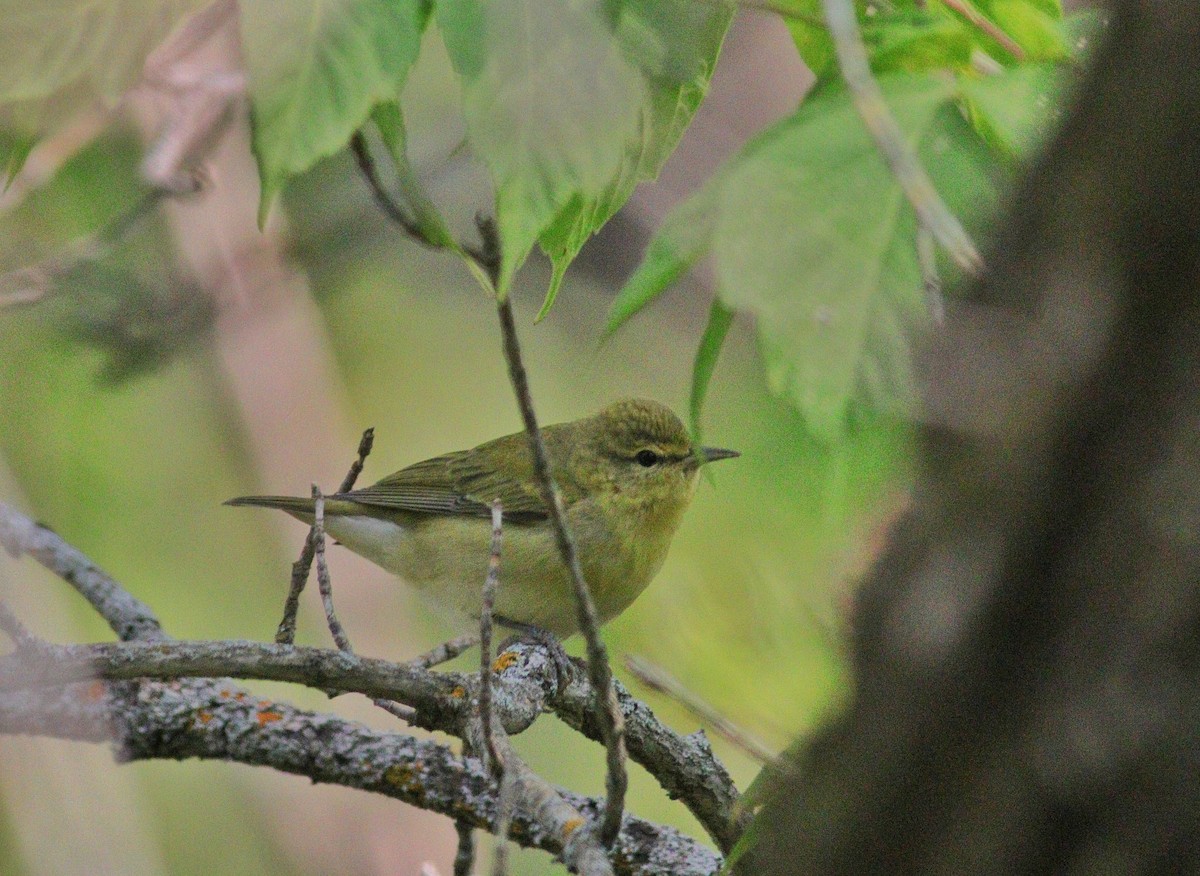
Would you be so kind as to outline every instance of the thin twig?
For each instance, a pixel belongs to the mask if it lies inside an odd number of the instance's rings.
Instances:
[[[552,474],[544,441],[538,425],[522,358],[510,300],[505,296],[498,297],[497,306],[508,370],[528,438],[536,476],[543,500],[549,512],[557,546],[570,575],[576,602],[578,625],[586,640],[589,678],[606,719],[604,734],[607,755],[606,806],[600,830],[601,842],[610,846],[620,828],[627,783],[625,763],[624,719],[616,696],[606,648],[599,636],[599,622],[594,602],[582,570],[575,542],[566,524],[561,496]]]
[[[511,782],[496,741],[492,712],[492,689],[493,681],[492,648],[493,614],[500,573],[503,513],[501,501],[497,498],[492,503],[492,532],[488,568],[483,588],[480,617],[480,633],[481,655],[480,659],[479,714],[490,769],[497,778],[501,789],[499,800],[500,809],[496,822],[493,864],[493,876],[505,876],[507,869],[507,854],[508,832],[511,815],[506,806],[511,806],[511,796],[503,793]]]
[[[453,249],[466,257],[473,270],[481,272],[494,289],[498,262],[489,255],[488,243],[485,237],[482,247],[477,248],[462,242],[448,244],[430,238],[417,220],[409,214],[408,210],[392,197],[380,179],[374,161],[362,132],[358,131],[351,137],[350,146],[360,172],[366,182],[379,209],[412,239],[422,245],[435,250]]]
[[[442,245],[428,238],[415,218],[409,215],[406,209],[391,197],[380,179],[364,137],[361,131],[356,131],[350,141],[350,149],[355,158],[359,170],[367,184],[377,205],[383,213],[403,230],[413,240],[433,249],[442,249]]]
[[[41,525],[0,501],[0,544],[13,558],[27,553],[52,572],[70,583],[92,606],[109,625],[122,641],[161,639],[165,638],[161,625],[154,613],[146,604],[134,597],[84,555],[47,527]]]
[[[475,855],[475,846],[473,828],[469,823],[461,820],[455,820],[455,826],[458,839],[456,852],[453,864],[453,876],[471,876]]]
[[[690,690],[661,667],[640,657],[630,655],[625,658],[625,667],[645,685],[676,700],[693,715],[710,726],[713,730],[754,759],[766,764],[774,762],[775,756],[766,745],[722,715],[717,709]]]
[[[284,612],[275,636],[275,642],[282,644],[293,644],[295,637],[300,596],[307,582],[313,560],[316,543],[311,529],[304,544],[300,556],[293,565],[289,591],[285,601]],[[351,490],[360,474],[373,447],[374,433],[373,428],[368,428],[362,434],[356,457],[338,489],[338,493],[345,493]]]
[[[479,708],[490,768],[498,777],[502,778],[504,767],[492,737],[492,685],[493,681],[492,656],[492,618],[499,579],[502,538],[502,504],[498,498],[492,502],[492,532],[488,568],[483,588],[480,617],[480,671]]]
[[[867,53],[860,34],[852,0],[822,0],[830,33],[842,73],[858,111],[880,152],[915,211],[919,222],[927,227],[960,267],[971,274],[978,274],[982,268],[982,260],[975,245],[958,220],[944,203],[889,110],[878,84],[871,73]]]
[[[480,642],[478,635],[470,634],[449,640],[438,645],[432,649],[408,661],[409,665],[425,669],[429,669],[452,660]]]
[[[312,492],[314,500],[314,520],[311,530],[315,546],[318,586],[329,630],[333,639],[339,650],[354,653],[350,641],[334,610],[331,577],[328,570],[325,554],[324,512],[325,500],[318,486],[313,483]]]
[[[944,5],[963,16],[970,24],[986,34],[999,44],[1019,62],[1024,62],[1027,56],[1023,48],[1001,28],[981,13],[970,3],[963,0],[943,0]]]
[[[509,853],[509,836],[511,829],[515,800],[516,782],[511,772],[506,772],[501,776],[497,804],[498,811],[494,831],[494,842],[492,876],[506,876]]]
[[[4,601],[0,600],[0,631],[7,635],[18,651],[36,649],[42,643],[20,620]]]

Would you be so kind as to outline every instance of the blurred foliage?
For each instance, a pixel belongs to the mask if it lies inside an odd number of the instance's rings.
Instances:
[[[666,220],[611,310],[609,328],[614,330],[658,297],[704,256],[713,257],[720,301],[729,309],[755,317],[769,387],[798,408],[810,429],[826,441],[837,442],[863,410],[909,412],[914,388],[909,370],[911,338],[931,324],[918,257],[915,213],[867,130],[837,67],[820,0],[797,0],[780,5],[802,57],[818,77],[812,94],[790,115],[751,141]],[[862,0],[855,4],[870,64],[889,108],[945,203],[977,240],[984,244],[1017,161],[1025,161],[1055,124],[1064,86],[1073,79],[1070,60],[1082,47],[1092,16],[1077,16],[1064,24],[1057,0],[991,0],[968,7],[976,17],[1006,31],[1021,53],[1019,58],[948,4],[910,0],[884,4]],[[713,334],[702,338],[701,360],[713,359]],[[949,286],[958,274],[940,260],[939,266]]]
[[[661,663],[729,715],[779,746],[836,704],[846,689],[846,670],[837,642],[852,567],[867,551],[873,522],[906,481],[906,428],[868,419],[848,442],[832,450],[809,439],[795,411],[766,395],[748,331],[734,325],[710,392],[705,424],[713,440],[743,450],[743,459],[701,489],[662,574],[631,611],[606,628],[614,653],[637,652]],[[112,389],[95,381],[104,356],[67,338],[56,305],[7,310],[0,319],[0,449],[33,510],[153,605],[175,635],[270,639],[300,527],[288,547],[278,545],[268,518],[219,509],[220,501],[258,485],[216,355],[202,335],[168,364]],[[355,428],[375,424],[379,440],[364,477],[377,477],[416,459],[518,428],[518,418],[501,361],[493,311],[458,263],[403,241],[372,210],[347,158],[324,162],[299,181],[286,203],[296,221],[293,251],[313,280]],[[610,294],[585,275],[577,277],[549,320],[530,328],[549,269],[538,264],[514,290],[540,413],[547,422],[576,417],[619,395],[650,394],[682,407],[691,364],[687,341],[705,314],[696,300],[654,324],[638,324],[596,349]],[[303,872],[304,864],[261,843],[274,833],[263,824],[244,778],[210,764],[140,764],[131,767],[155,817],[151,825],[172,872]],[[121,146],[109,141],[67,168],[63,177],[5,220],[5,240],[22,240],[19,253],[46,253],[105,222],[121,200]],[[594,794],[602,787],[602,752],[545,719],[517,743],[537,767],[555,780]],[[699,829],[637,769],[631,807],[646,817]],[[744,785],[758,767],[717,739],[714,744]],[[665,720],[685,732],[696,723],[672,703],[648,695]],[[93,613],[77,605],[83,640],[108,637]],[[352,630],[388,623],[380,610],[343,616]],[[396,656],[417,651],[439,638],[437,622],[426,618],[426,640],[401,644]],[[550,872],[545,855],[521,854],[516,873]],[[137,270],[136,245],[104,263],[113,271]],[[142,232],[141,245],[152,248],[159,233],[153,222]],[[311,625],[303,636],[320,641]]]

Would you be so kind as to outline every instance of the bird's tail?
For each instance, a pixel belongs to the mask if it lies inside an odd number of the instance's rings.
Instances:
[[[314,515],[314,500],[310,497],[266,496],[244,496],[231,499],[222,504],[233,506],[252,506],[279,509],[306,523],[312,524]],[[364,515],[364,506],[352,501],[331,496],[325,498],[325,519],[346,516]]]
[[[279,496],[243,496],[230,499],[222,504],[232,506],[253,506],[280,509],[305,522],[312,522],[315,501],[311,498]]]

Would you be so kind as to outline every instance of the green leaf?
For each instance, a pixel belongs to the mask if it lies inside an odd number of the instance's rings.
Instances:
[[[600,3],[547,0],[446,0],[438,5],[438,17],[452,61],[463,80],[465,111],[470,145],[489,168],[496,191],[496,218],[500,235],[502,263],[497,292],[506,295],[513,275],[538,239],[575,197],[599,198],[610,185],[637,130],[644,91],[641,77],[625,58],[611,31],[608,16]]]
[[[690,198],[673,211],[650,244],[639,268],[620,291],[610,307],[605,330],[609,335],[653,301],[700,259],[710,246],[715,217],[716,199],[719,191],[721,176],[716,176],[698,193]]]
[[[911,10],[885,14],[881,13],[864,20],[861,27],[864,44],[867,48],[872,70],[877,74],[903,70],[913,72],[944,68],[969,69],[974,35],[967,24],[958,18],[947,15],[944,10],[932,11]]]
[[[1028,160],[1049,134],[1061,116],[1061,95],[1066,71],[1056,63],[1022,65],[1007,69],[993,76],[962,76],[961,88],[967,99],[972,121],[983,138],[1012,159]]]
[[[609,185],[598,196],[574,198],[539,238],[540,246],[553,263],[553,274],[538,320],[550,311],[566,270],[586,241],[622,207],[640,182],[655,178],[678,143],[708,89],[725,34],[732,19],[732,8],[683,0],[624,0],[619,7],[617,36],[630,62],[638,65],[645,79],[645,99],[641,116],[641,136],[630,142]]]
[[[208,4],[208,0],[42,0],[38,2],[5,4],[0,31],[0,103],[45,99],[73,84],[82,84],[112,105],[140,75],[148,53],[158,46],[184,16]]]
[[[240,4],[241,33],[252,104],[253,144],[261,178],[260,225],[286,179],[341,149],[354,131],[361,127],[376,104],[397,99],[408,71],[418,53],[428,8],[419,0],[289,0],[285,2],[260,1]]]
[[[701,435],[700,420],[705,399],[718,358],[734,316],[734,311],[725,306],[719,299],[715,299],[710,310],[709,320],[700,342],[694,362],[689,406],[691,422],[691,429],[695,443],[699,443]]]
[[[818,79],[837,69],[835,49],[825,23],[822,0],[787,0],[780,7],[798,53],[805,64]]]
[[[1061,9],[1057,3],[1045,3],[1038,0],[991,0],[989,17],[1025,50],[1028,61],[1065,60],[1070,57],[1070,49],[1060,29]]]
[[[401,107],[397,101],[387,101],[377,106],[370,115],[391,157],[402,197],[426,240],[435,245],[458,250],[458,243],[448,229],[439,211],[425,193],[408,158],[406,148],[406,132]]]
[[[921,273],[916,254],[915,215],[863,126],[846,89],[832,83],[807,99],[797,112],[758,137],[699,196],[672,215],[649,249],[646,260],[615,302],[609,324],[615,326],[651,300],[709,248],[715,259],[721,300],[725,306],[755,316],[770,389],[794,402],[815,434],[831,441],[841,436],[853,407],[903,411],[912,396],[908,341],[914,326],[926,320]],[[891,111],[952,209],[976,207],[967,224],[981,227],[996,198],[995,160],[960,115],[954,83],[933,75],[892,74],[879,79]]]

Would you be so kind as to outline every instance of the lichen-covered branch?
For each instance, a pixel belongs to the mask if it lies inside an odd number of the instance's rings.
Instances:
[[[205,758],[263,766],[329,783],[380,793],[491,831],[497,810],[497,787],[479,760],[460,757],[445,745],[396,733],[381,732],[335,716],[310,712],[258,697],[224,680],[187,679],[179,682],[143,682],[134,697],[114,701],[103,682],[91,682],[38,691],[0,693],[0,733],[28,733],[93,742],[114,739],[122,760]],[[718,856],[675,830],[628,817],[611,853],[612,873],[639,876],[670,873],[680,876],[710,876],[721,867]],[[540,816],[519,805],[514,812],[509,836],[521,844],[559,855],[565,850],[561,833],[547,829]],[[603,803],[564,791],[556,792],[583,818],[595,816]]]
[[[372,785],[353,762],[340,761],[336,770],[315,749],[344,737],[406,752],[419,742],[401,734],[378,734],[332,716],[302,712],[284,704],[258,699],[228,681],[228,676],[285,681],[400,701],[416,709],[414,723],[470,739],[478,679],[474,674],[429,672],[427,657],[401,665],[332,650],[247,642],[195,642],[170,640],[148,608],[50,530],[0,502],[0,543],[13,554],[28,553],[78,588],[125,642],[88,645],[42,645],[0,657],[0,733],[38,734],[90,741],[115,740],[121,758],[208,757],[271,766],[326,781],[387,793],[442,813],[441,798],[426,792],[407,798],[387,778]],[[552,788],[513,755],[520,777],[511,835],[517,841],[559,854],[582,872],[646,874],[712,874],[720,867],[720,857],[679,833],[624,814],[614,843],[603,853],[585,823],[597,822],[608,804]],[[738,793],[701,733],[684,738],[658,723],[650,711],[618,686],[619,704],[630,728],[631,750],[671,795],[682,799],[726,852],[745,826],[735,813]],[[548,705],[570,724],[597,741],[605,737],[604,719],[596,714],[594,687],[583,677],[558,690],[558,670],[545,646],[518,642],[499,662],[492,710],[501,733],[522,732]],[[484,829],[495,828],[495,784],[474,759],[457,760],[446,783],[465,782],[464,793],[474,793],[476,773],[488,784],[482,808],[446,813]],[[454,753],[435,746],[442,754],[421,763],[440,769]],[[373,749],[369,746],[361,754],[370,766]],[[468,642],[453,642],[452,653]]]

